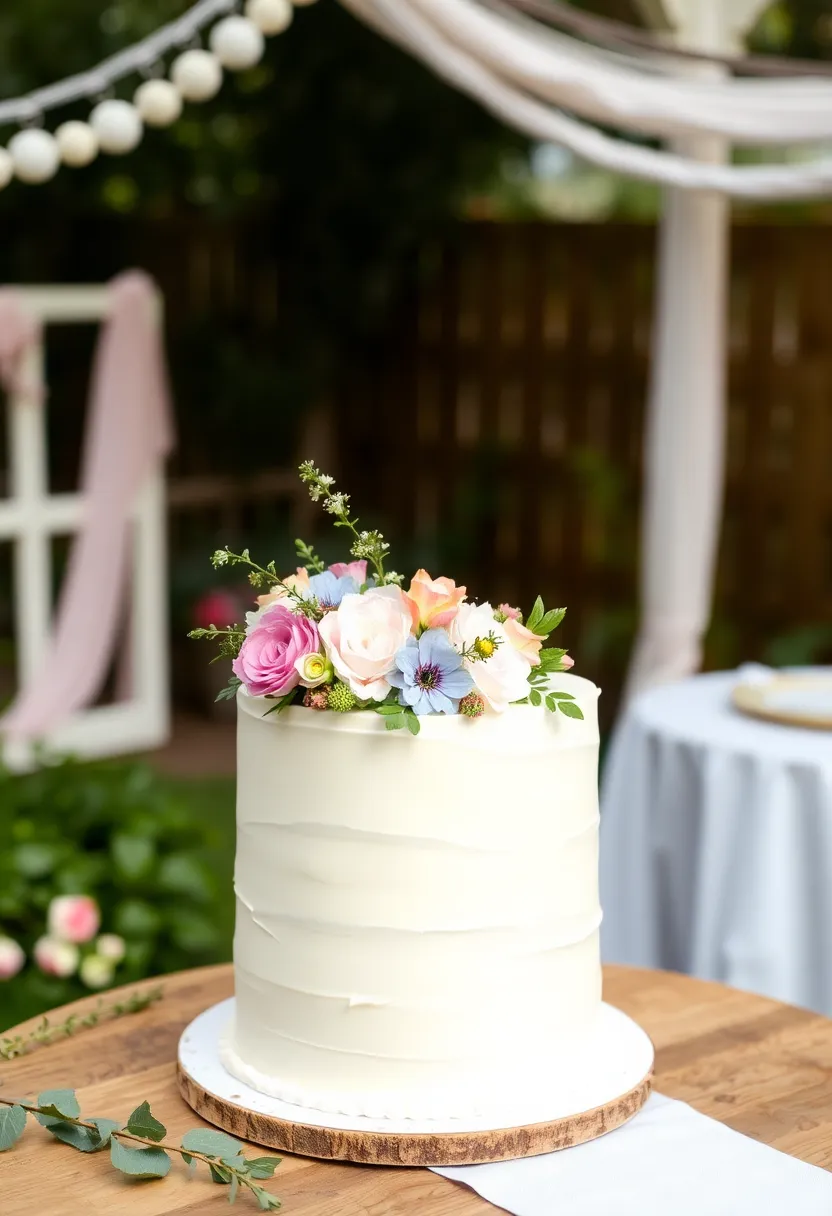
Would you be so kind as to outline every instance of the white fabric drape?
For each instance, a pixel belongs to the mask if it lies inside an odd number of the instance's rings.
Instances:
[[[832,194],[832,157],[794,164],[726,165],[703,164],[682,156],[615,139],[561,111],[532,93],[533,80],[523,88],[506,76],[499,74],[472,49],[468,25],[461,26],[452,39],[444,28],[448,20],[433,22],[420,7],[435,0],[341,0],[342,4],[374,28],[415,55],[455,87],[473,97],[503,121],[535,139],[559,144],[585,159],[611,171],[680,188],[712,190],[747,199],[805,198]],[[794,81],[794,94],[781,82],[737,80],[730,86],[772,90],[771,101],[756,127],[749,124],[746,142],[773,142],[770,123],[779,108],[780,89],[785,113],[794,105],[794,97],[805,91],[805,129],[817,132],[827,127],[810,116],[814,105],[821,109],[830,105],[832,88],[826,81]],[[612,68],[593,98],[592,118],[600,114],[601,101],[609,123],[642,130],[618,95],[620,80]],[[685,121],[673,126],[675,132],[716,131],[730,135],[731,119],[716,123],[720,109],[729,114],[734,104],[733,94],[719,93],[709,107],[711,125],[694,122],[695,106],[685,107]],[[658,71],[665,57],[653,56],[634,61],[645,81]],[[564,90],[564,104],[571,104],[577,113],[587,112],[588,100],[581,89]],[[495,44],[508,37],[516,24],[514,17],[500,16],[492,31]],[[588,52],[583,43],[564,38],[579,66]],[[678,78],[667,81],[668,101],[680,87]],[[464,5],[479,12],[468,0],[441,0],[441,5]],[[648,122],[649,98],[643,98],[639,114]],[[554,82],[545,90],[554,96]],[[698,84],[707,91],[718,86]],[[544,40],[537,26],[535,37]],[[489,60],[498,53],[492,48]]]

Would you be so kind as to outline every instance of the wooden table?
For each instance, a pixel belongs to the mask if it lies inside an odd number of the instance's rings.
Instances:
[[[605,998],[635,1018],[650,1034],[657,1048],[656,1088],[757,1139],[811,1163],[832,1169],[832,1022],[807,1012],[706,982],[671,974],[610,966],[605,973]],[[177,1093],[174,1064],[178,1039],[184,1026],[202,1009],[232,994],[231,967],[199,969],[163,979],[164,999],[147,1011],[107,1023],[0,1065],[3,1095],[23,1096],[47,1088],[77,1088],[82,1109],[91,1115],[124,1118],[144,1098],[174,1137],[201,1123]],[[168,1178],[160,1182],[130,1182],[113,1169],[103,1155],[82,1156],[32,1124],[15,1147],[0,1157],[0,1210],[4,1216],[162,1216],[171,1213],[201,1216],[228,1211],[227,1190],[200,1178],[189,1182],[183,1166],[175,1163]],[[483,1216],[497,1210],[467,1189],[422,1170],[327,1163],[286,1156],[269,1188],[282,1198],[286,1216]],[[250,1197],[241,1193],[235,1212],[258,1211]]]

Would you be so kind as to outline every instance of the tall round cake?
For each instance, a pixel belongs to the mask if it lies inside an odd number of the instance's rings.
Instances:
[[[419,736],[388,731],[378,714],[317,714],[299,706],[266,717],[270,702],[238,691],[237,914],[235,942],[236,1014],[221,1051],[225,1068],[257,1090],[308,1108],[394,1118],[442,1118],[478,1112],[494,1093],[555,1084],[593,1025],[601,1005],[598,878],[598,689],[588,680],[560,672],[550,678],[551,689],[572,695],[583,719],[526,704],[472,722],[461,715],[424,715]]]

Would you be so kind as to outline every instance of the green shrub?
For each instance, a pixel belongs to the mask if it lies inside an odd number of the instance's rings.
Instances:
[[[0,933],[18,941],[27,953],[27,966],[13,979],[0,983],[0,1028],[86,993],[78,977],[60,979],[43,975],[31,959],[32,946],[46,931],[47,906],[55,895],[88,894],[96,898],[101,910],[101,932],[120,934],[126,941],[126,956],[116,971],[115,984],[229,957],[230,949],[230,840],[234,822],[226,788],[221,815],[202,813],[202,801],[183,798],[184,783],[177,788],[140,763],[84,763],[66,760],[23,776],[0,771]]]

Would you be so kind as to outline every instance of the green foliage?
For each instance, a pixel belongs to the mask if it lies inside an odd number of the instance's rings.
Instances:
[[[29,956],[36,939],[44,933],[49,900],[60,894],[92,894],[102,911],[102,931],[120,933],[126,939],[127,953],[115,976],[118,983],[130,983],[144,977],[227,957],[229,945],[215,909],[219,885],[213,870],[214,858],[226,850],[227,835],[205,821],[199,802],[191,808],[143,764],[61,762],[22,776],[0,771],[0,822],[10,847],[0,848],[0,931],[20,941]],[[44,976],[31,964],[3,987],[2,1024],[11,1024],[86,994],[79,980]]]
[[[167,1129],[153,1116],[148,1102],[144,1101],[133,1111],[124,1127],[112,1119],[98,1117],[82,1118],[74,1090],[47,1090],[39,1096],[37,1104],[0,1097],[0,1151],[8,1150],[18,1141],[25,1129],[27,1115],[32,1114],[55,1138],[82,1153],[97,1152],[109,1146],[112,1167],[137,1180],[162,1179],[170,1172],[173,1156],[179,1155],[192,1174],[200,1163],[207,1166],[213,1181],[229,1185],[229,1202],[234,1202],[241,1188],[247,1189],[261,1210],[274,1211],[280,1207],[280,1201],[256,1183],[272,1176],[281,1159],[272,1157],[245,1158],[242,1144],[222,1132],[199,1127],[185,1134],[181,1146],[163,1143]]]
[[[420,731],[419,717],[410,706],[402,706],[396,701],[392,700],[373,706],[375,712],[383,716],[386,730],[398,730],[406,727],[414,737],[418,735]]]
[[[135,993],[125,999],[108,1003],[100,998],[95,1008],[83,1014],[71,1014],[60,1023],[54,1024],[46,1017],[42,1018],[38,1026],[26,1035],[5,1036],[0,1041],[0,1059],[14,1059],[39,1046],[45,1046],[63,1037],[70,1037],[80,1030],[92,1028],[105,1018],[117,1017],[142,1011],[161,998],[163,991],[161,987],[153,987],[141,993]]]
[[[0,1108],[0,1151],[4,1151],[10,1148],[20,1137],[25,1129],[26,1121],[26,1111],[17,1105]]]

